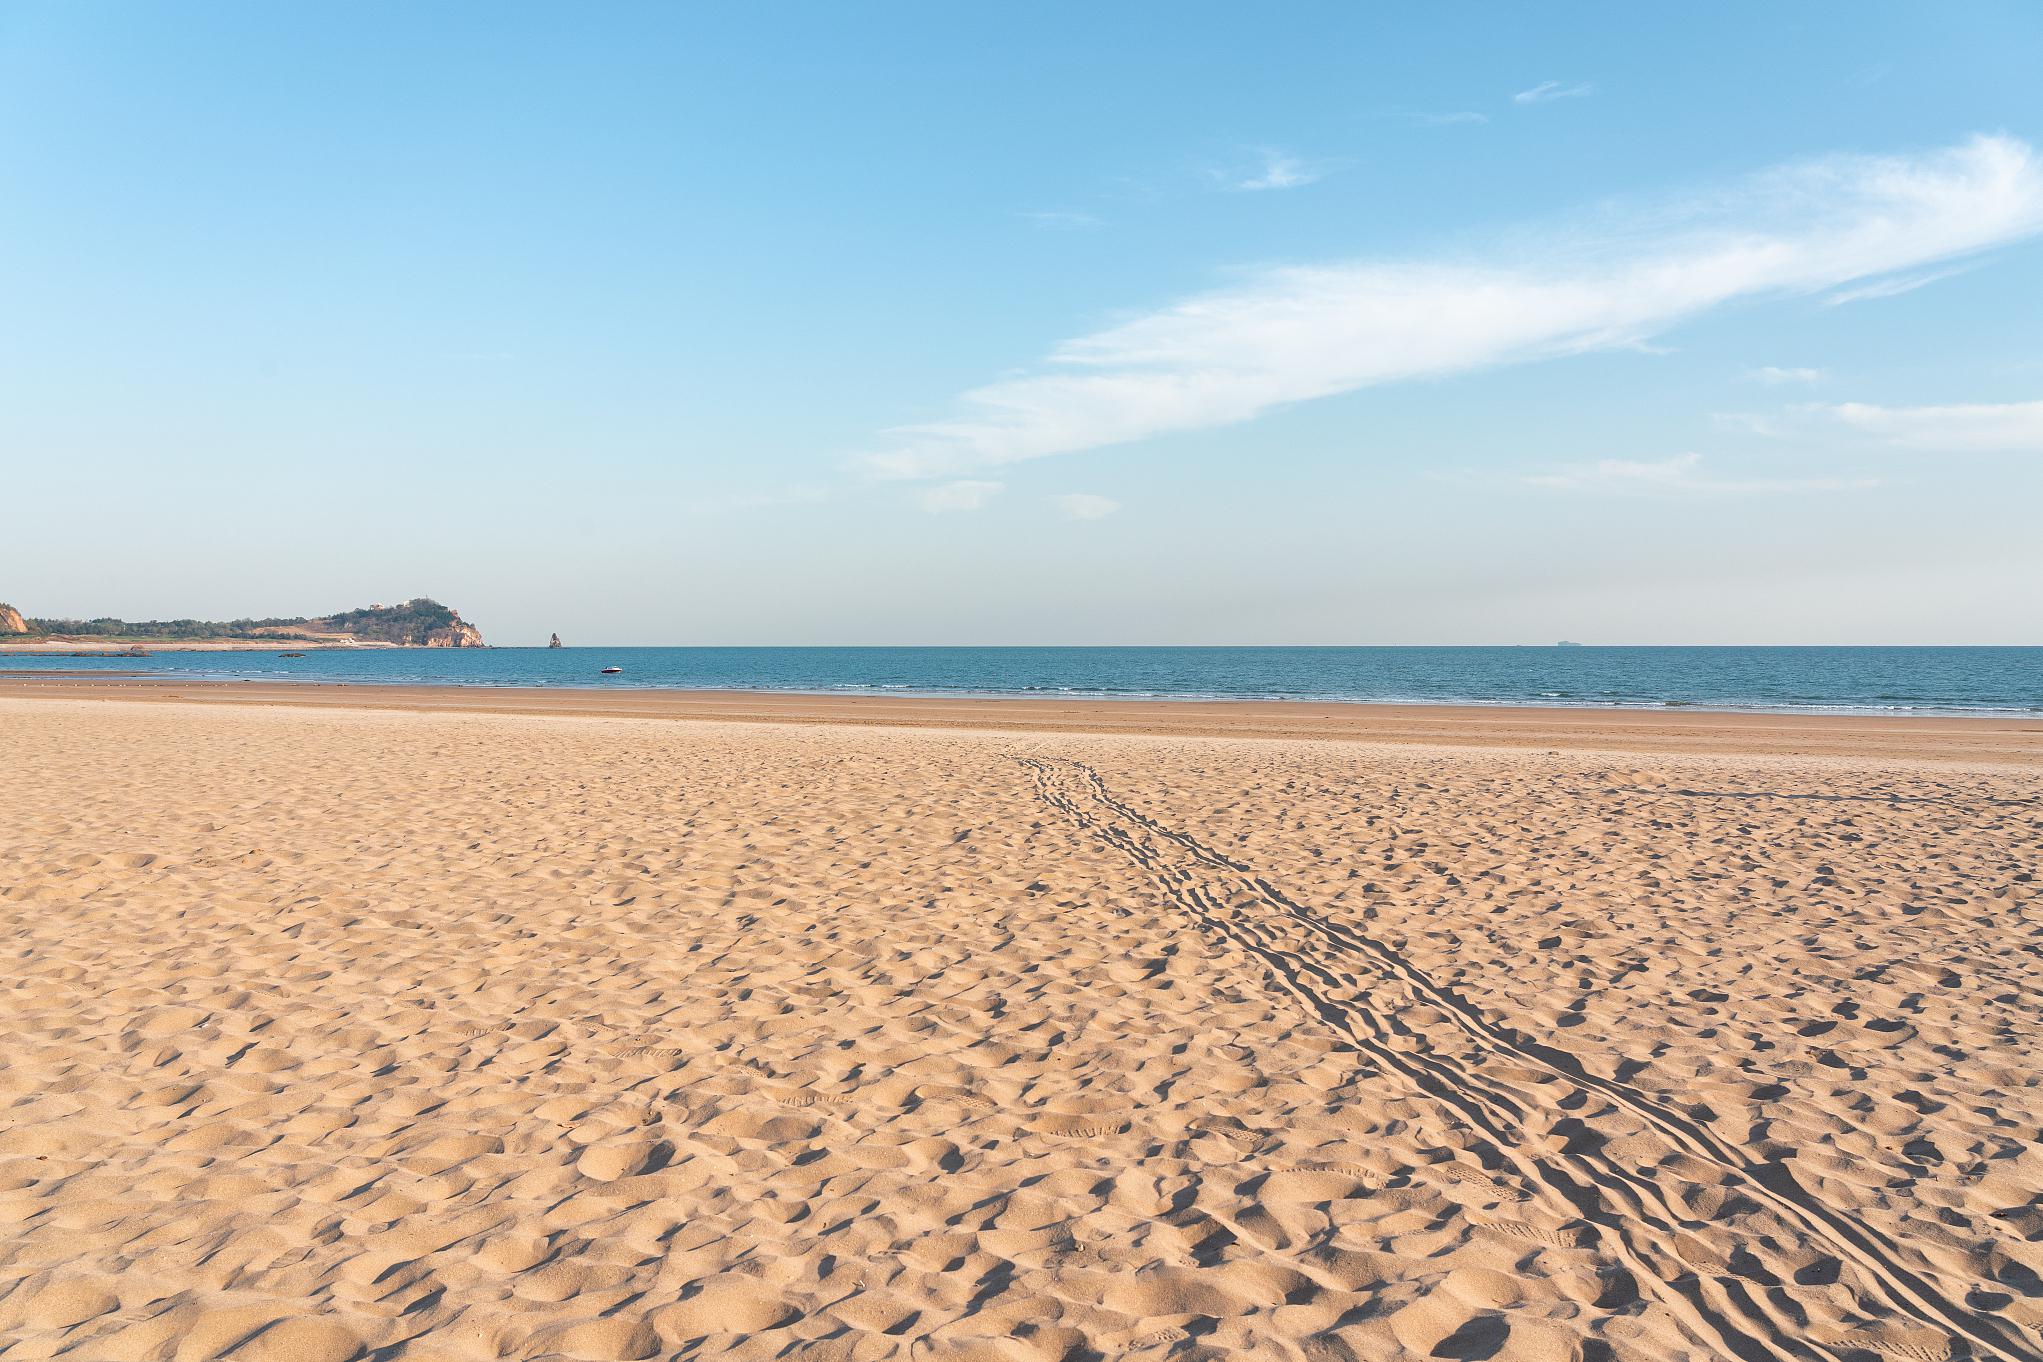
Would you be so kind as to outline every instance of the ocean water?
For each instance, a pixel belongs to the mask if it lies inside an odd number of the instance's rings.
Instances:
[[[1647,707],[1897,713],[2043,714],[2043,648],[1941,647],[1590,647],[636,648],[314,651],[289,659],[272,652],[162,653],[140,659],[0,655],[0,674],[17,669],[132,670],[178,676],[398,684],[719,689],[828,693],[1204,699],[1240,698],[1383,702]],[[623,668],[616,677],[599,674],[605,665]]]

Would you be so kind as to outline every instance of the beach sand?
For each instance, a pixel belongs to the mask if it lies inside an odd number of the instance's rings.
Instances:
[[[1817,1358],[2043,1358],[2043,907],[2036,896],[2043,724],[1278,706],[1081,706],[210,687],[61,679],[6,682],[0,707],[0,1359],[652,1358]]]

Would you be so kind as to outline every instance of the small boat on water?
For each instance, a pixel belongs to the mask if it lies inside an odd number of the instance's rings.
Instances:
[[[622,673],[622,667],[611,666],[601,669],[601,674],[605,675],[618,674]]]
[[[301,658],[306,655],[302,652],[283,652],[278,655],[283,658]]]

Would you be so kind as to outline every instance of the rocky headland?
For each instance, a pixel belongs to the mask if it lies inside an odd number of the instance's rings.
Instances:
[[[396,605],[378,604],[319,617],[244,619],[222,622],[187,619],[132,621],[103,617],[88,620],[26,617],[12,606],[0,605],[0,632],[15,646],[79,645],[129,647],[144,644],[154,647],[259,647],[278,645],[338,647],[486,647],[480,631],[451,608],[422,596]]]

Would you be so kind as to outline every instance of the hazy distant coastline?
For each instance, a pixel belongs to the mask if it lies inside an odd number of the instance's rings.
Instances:
[[[397,605],[375,604],[326,616],[212,621],[185,619],[130,622],[106,616],[87,620],[27,617],[11,605],[0,604],[0,652],[63,652],[82,648],[98,650],[224,651],[265,650],[281,647],[330,648],[486,648],[481,632],[451,608],[423,596]]]

